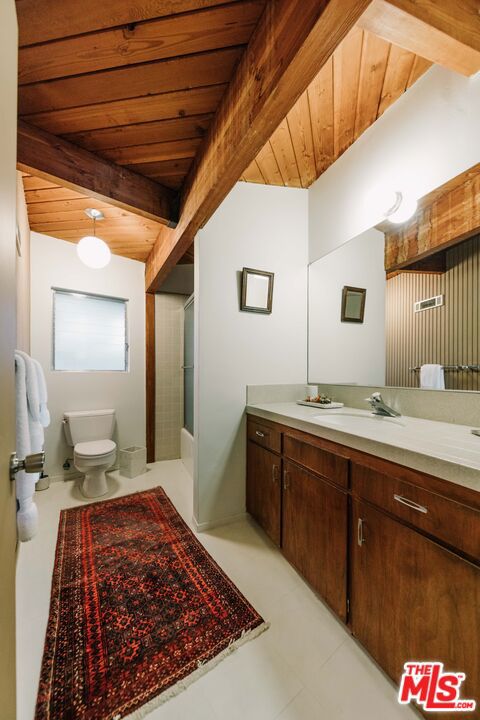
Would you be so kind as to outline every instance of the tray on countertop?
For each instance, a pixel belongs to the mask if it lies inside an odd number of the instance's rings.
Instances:
[[[336,409],[344,407],[344,403],[336,402],[332,402],[328,404],[322,404],[317,402],[303,400],[295,402],[299,405],[313,407],[320,409]]]

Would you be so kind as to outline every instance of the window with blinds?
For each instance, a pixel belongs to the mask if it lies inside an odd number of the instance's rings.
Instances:
[[[127,315],[127,300],[53,288],[53,369],[60,371],[128,371]]]

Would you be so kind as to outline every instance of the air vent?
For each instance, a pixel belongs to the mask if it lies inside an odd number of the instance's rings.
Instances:
[[[439,295],[434,297],[415,302],[414,305],[414,309],[415,313],[436,308],[444,305],[444,295]]]

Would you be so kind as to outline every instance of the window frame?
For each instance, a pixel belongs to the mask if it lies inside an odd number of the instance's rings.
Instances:
[[[129,300],[125,298],[90,292],[52,286],[52,341],[51,368],[52,372],[65,373],[97,373],[101,374],[110,373],[130,373],[130,349],[129,334],[128,313],[127,308]],[[119,303],[123,303],[124,307],[125,346],[124,355],[124,369],[117,370],[111,369],[105,370],[83,369],[79,370],[55,368],[56,306],[56,294],[83,296],[87,296],[96,299],[107,300]]]

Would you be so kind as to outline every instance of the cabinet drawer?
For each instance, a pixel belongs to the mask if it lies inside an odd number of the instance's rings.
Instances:
[[[281,453],[281,433],[277,430],[249,418],[247,426],[248,439],[253,441],[262,446],[277,453]]]
[[[352,463],[351,472],[352,492],[376,505],[402,520],[406,521],[453,547],[467,554],[471,557],[480,560],[480,511],[472,508],[410,483],[397,479],[392,475],[387,475],[359,464]]]
[[[284,455],[304,467],[341,486],[348,487],[348,459],[339,456],[291,436],[284,434]]]

